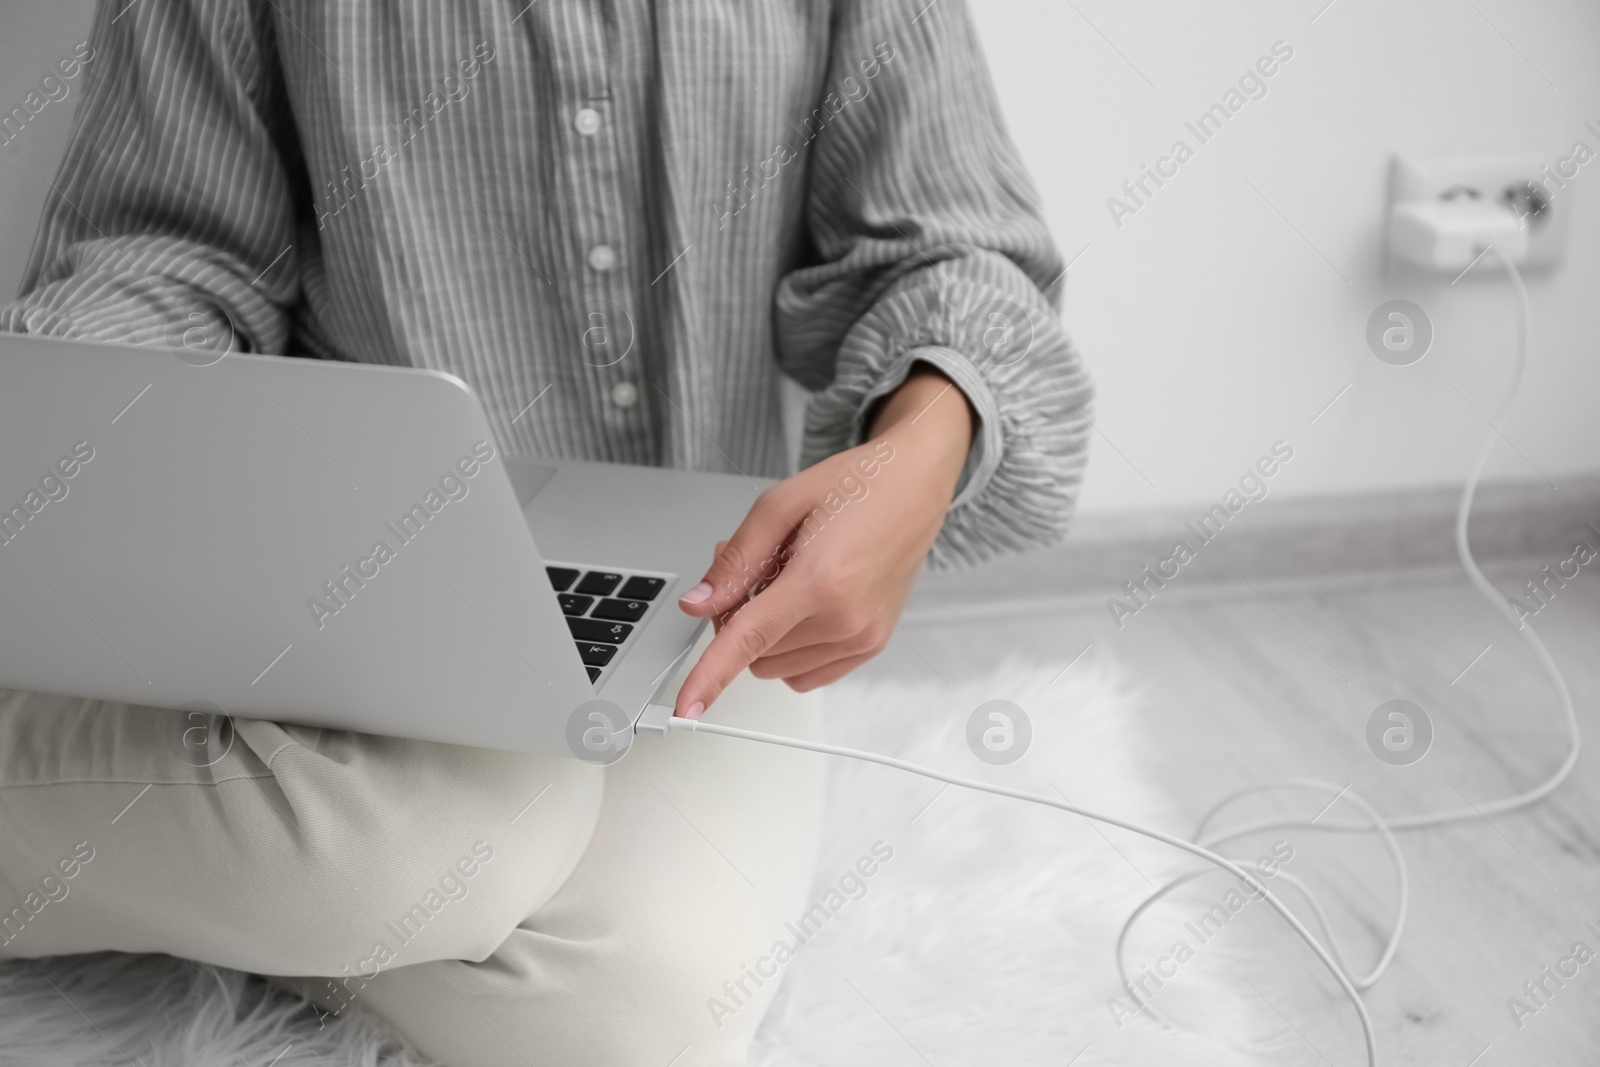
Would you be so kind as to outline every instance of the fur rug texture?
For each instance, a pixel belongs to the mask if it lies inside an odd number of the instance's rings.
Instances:
[[[1225,935],[1197,950],[1151,1004],[1187,1030],[1168,1030],[1146,1014],[1116,1019],[1107,1002],[1124,994],[1112,959],[1118,928],[1151,888],[1194,865],[1163,845],[1070,814],[958,789],[883,768],[838,759],[831,770],[828,842],[818,863],[817,901],[878,841],[894,854],[787,964],[780,993],[758,1036],[750,1067],[895,1067],[903,1065],[1183,1065],[1189,1067],[1262,1063],[1233,1043],[1266,1036],[1229,970],[1241,957]],[[160,956],[97,955],[0,964],[0,1067],[427,1067],[374,1020],[353,1012],[323,1028],[301,1001],[253,976]],[[1158,741],[1141,723],[1139,698],[1113,668],[1088,661],[1051,683],[1056,668],[1004,663],[986,680],[946,684],[934,675],[917,685],[848,681],[829,691],[833,740],[1011,787],[1067,796],[1071,802],[1180,833],[1188,832],[1139,756]],[[1019,762],[1001,768],[981,763],[966,746],[967,719],[979,703],[1007,699],[1027,710],[1034,731],[1030,749]],[[1128,949],[1133,976],[1181,937],[1183,919],[1222,897],[1232,879],[1203,878],[1169,910],[1143,916]]]

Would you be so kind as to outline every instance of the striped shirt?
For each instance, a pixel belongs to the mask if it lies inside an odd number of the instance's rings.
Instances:
[[[1007,135],[963,0],[665,0],[101,0],[73,136],[47,204],[20,298],[0,308],[0,329],[118,343],[213,347],[422,367],[452,372],[474,387],[506,452],[780,476],[789,472],[779,409],[780,371],[811,390],[801,460],[805,465],[862,441],[867,410],[922,360],[944,372],[973,404],[981,425],[931,560],[937,567],[1053,543],[1063,537],[1085,461],[1090,382],[1054,311],[1064,270],[1031,184]]]

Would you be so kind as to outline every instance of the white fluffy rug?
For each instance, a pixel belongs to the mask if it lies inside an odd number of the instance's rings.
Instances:
[[[880,839],[895,850],[859,899],[850,901],[790,962],[778,1001],[762,1028],[751,1067],[828,1067],[983,1064],[1091,1067],[1096,1064],[1230,1065],[1256,1062],[1223,1039],[1264,1036],[1227,976],[1240,955],[1226,937],[1204,946],[1157,995],[1157,1010],[1205,1033],[1178,1035],[1143,1015],[1115,1021],[1107,1002],[1121,993],[1112,957],[1118,926],[1154,884],[1191,865],[1160,845],[1059,812],[954,789],[881,768],[838,760],[830,791],[830,835],[818,868],[817,898]],[[0,1066],[115,1067],[152,1064],[215,1067],[422,1067],[379,1023],[354,1013],[319,1030],[315,1015],[294,998],[257,978],[165,957],[105,955],[0,964]],[[1170,803],[1140,764],[1141,747],[1159,743],[1140,722],[1138,698],[1112,669],[1085,661],[1052,685],[1053,669],[1005,663],[985,682],[907,686],[847,681],[830,691],[834,740],[1007,785],[1066,796],[1075,803],[1185,833]],[[1034,737],[1026,757],[1008,768],[981,764],[966,747],[966,721],[976,705],[998,697],[1021,704],[1033,721]],[[1184,909],[1196,914],[1227,889],[1226,879],[1210,877],[1172,911],[1147,916],[1129,952],[1135,976],[1180,936]]]

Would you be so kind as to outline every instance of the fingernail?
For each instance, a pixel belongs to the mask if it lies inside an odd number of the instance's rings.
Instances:
[[[710,583],[702,581],[680,597],[680,602],[693,605],[704,602],[710,599],[714,590]]]
[[[696,720],[704,714],[705,706],[703,702],[697,701],[688,708],[686,712],[685,717],[692,720]]]

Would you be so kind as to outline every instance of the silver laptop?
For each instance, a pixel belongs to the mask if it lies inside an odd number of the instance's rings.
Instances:
[[[516,460],[497,450],[478,401],[463,381],[439,372],[281,357],[184,353],[20,337],[0,338],[0,687],[77,695],[219,716],[255,718],[606,762],[625,750],[631,727],[697,639],[704,622],[682,614],[675,601],[704,574],[715,542],[734,531],[764,484],[742,477],[581,462]]]

